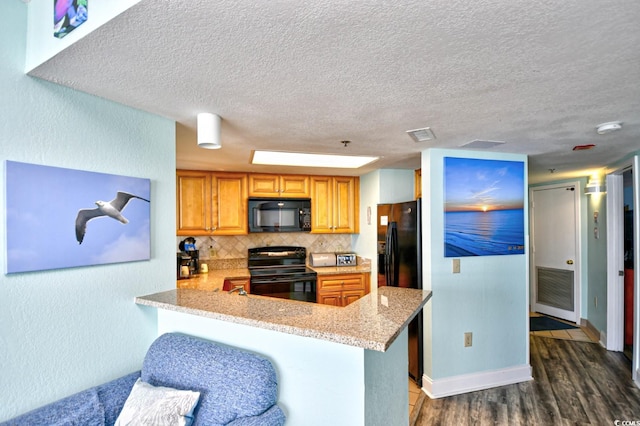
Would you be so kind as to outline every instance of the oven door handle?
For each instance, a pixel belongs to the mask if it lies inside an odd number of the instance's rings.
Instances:
[[[288,278],[290,277],[276,277],[264,279],[251,279],[250,281],[251,285],[256,284],[262,284],[285,283],[297,282],[310,281],[317,281],[317,276],[301,276],[303,277],[297,276],[299,277]]]

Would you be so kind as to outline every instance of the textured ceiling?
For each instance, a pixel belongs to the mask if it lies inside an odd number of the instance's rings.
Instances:
[[[363,174],[377,168],[420,168],[420,151],[431,147],[456,149],[476,139],[506,142],[485,151],[529,154],[530,183],[586,175],[640,148],[640,3],[636,0],[603,1],[585,0],[487,0],[471,2],[459,0],[359,1],[329,0],[306,2],[287,0],[260,1],[226,0],[145,0],[34,70],[33,75],[175,120],[177,167],[182,168],[220,170],[275,171],[248,163],[253,149],[289,150],[310,152],[377,155],[384,158],[355,172],[278,167],[277,172]],[[205,111],[222,116],[223,149],[211,151],[197,148],[195,140],[195,114]],[[405,131],[431,126],[438,139],[416,144]],[[623,131],[601,136],[595,133],[596,124],[616,120],[624,122]],[[573,145],[596,144],[591,151],[572,151]],[[353,141],[345,149],[340,140]]]

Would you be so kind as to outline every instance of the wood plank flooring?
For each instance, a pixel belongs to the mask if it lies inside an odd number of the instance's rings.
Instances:
[[[610,352],[595,343],[555,339],[530,335],[531,361],[534,380],[527,382],[433,400],[423,395],[416,403],[416,407],[410,420],[411,425],[420,426],[429,425],[566,425],[570,424],[591,425],[613,425],[616,420],[637,422],[627,424],[640,424],[640,391],[631,380],[631,364],[621,352]]]

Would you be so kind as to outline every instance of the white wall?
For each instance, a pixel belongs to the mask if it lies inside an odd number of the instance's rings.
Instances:
[[[380,173],[380,203],[394,203],[415,200],[414,181],[414,170],[387,169],[383,169],[379,171]]]
[[[53,36],[54,31],[53,26],[54,17],[53,10],[54,1],[49,0],[31,0],[28,4],[28,49],[24,70],[28,72],[40,65],[102,25],[139,2],[141,0],[120,0],[98,1],[93,0],[88,2],[88,17],[86,21],[64,37],[60,39]]]
[[[477,377],[478,373],[511,371],[515,367],[517,376],[526,379],[528,369],[528,254],[503,256],[461,257],[461,273],[452,274],[452,259],[444,257],[444,168],[443,157],[481,158],[524,162],[525,176],[527,168],[527,156],[452,150],[433,149],[422,152],[422,195],[429,203],[423,203],[423,263],[424,288],[433,290],[433,298],[424,310],[425,326],[425,376],[427,383],[456,385],[455,380],[462,377]],[[463,336],[465,332],[473,332],[473,347],[463,347]],[[525,208],[525,244],[528,245],[528,212]],[[522,195],[526,198],[524,205],[528,205],[526,176]],[[481,377],[479,381],[488,381],[489,377]]]
[[[360,177],[360,233],[352,236],[351,246],[354,251],[360,256],[371,259],[372,273],[371,277],[372,285],[374,285],[377,272],[377,228],[376,224],[377,216],[377,204],[379,203],[380,171],[375,171]]]
[[[151,260],[147,261],[0,276],[0,422],[57,399],[138,369],[149,345],[156,336],[156,319],[154,314],[134,304],[134,296],[175,288],[175,124],[168,120],[23,75],[26,47],[27,5],[19,0],[0,1],[0,16],[4,17],[0,31],[0,92],[3,100],[0,104],[0,168],[0,212],[5,213],[5,195],[4,162],[8,160],[139,177],[151,178]],[[6,245],[6,223],[3,217],[0,227],[0,244]],[[5,255],[0,259],[0,270],[5,271]]]

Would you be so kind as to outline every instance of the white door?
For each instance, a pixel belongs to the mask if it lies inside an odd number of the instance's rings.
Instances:
[[[532,295],[532,307],[533,311],[553,316],[577,323],[579,319],[579,279],[578,254],[579,246],[577,237],[578,233],[578,219],[579,187],[577,183],[560,186],[556,185],[532,189],[530,196],[531,200],[532,236],[533,245],[531,250],[533,267],[531,271]]]

